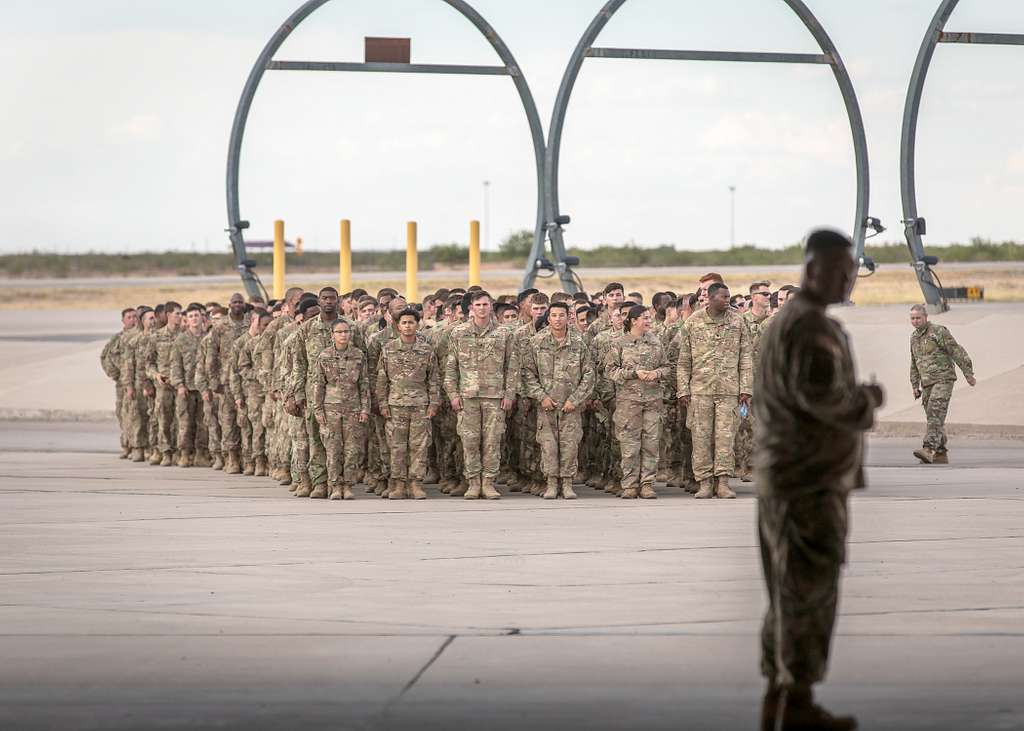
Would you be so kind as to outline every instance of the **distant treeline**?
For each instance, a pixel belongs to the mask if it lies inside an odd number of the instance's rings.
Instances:
[[[71,255],[39,252],[0,255],[0,276],[14,278],[69,278],[99,276],[180,276],[228,274],[234,270],[230,254],[195,253],[171,251],[163,253],[114,254],[92,253]],[[572,248],[570,254],[581,257],[583,267],[629,267],[694,266],[709,267],[735,265],[765,266],[799,264],[803,257],[798,243],[778,250],[747,245],[725,250],[692,251],[678,249],[670,244],[647,248],[629,242],[622,245],[601,245],[591,248]],[[928,252],[939,257],[941,262],[977,262],[1024,261],[1024,244],[1013,241],[999,242],[972,238],[971,243],[927,247]],[[468,248],[460,243],[435,244],[419,252],[419,267],[424,270],[465,266],[468,258]],[[527,230],[508,236],[497,252],[483,252],[484,263],[504,263],[511,267],[522,266],[529,251],[532,234]],[[404,270],[405,251],[353,251],[353,268],[364,271]],[[288,271],[330,271],[338,268],[338,253],[307,250],[301,257],[289,252],[287,261]],[[907,247],[900,242],[866,246],[866,254],[879,264],[906,264],[909,260]],[[267,272],[273,267],[270,253],[251,254],[260,271]]]

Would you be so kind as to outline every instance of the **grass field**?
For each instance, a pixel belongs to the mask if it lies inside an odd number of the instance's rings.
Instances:
[[[132,285],[42,289],[9,282],[0,288],[0,309],[64,309],[76,307],[95,309],[116,309],[144,303],[153,304],[173,299],[182,303],[215,301],[226,302],[231,293],[242,289],[239,283]],[[1024,301],[1024,267],[988,264],[948,270],[942,273],[945,287],[976,285],[984,287],[986,301]],[[921,300],[921,293],[912,270],[906,266],[883,266],[874,276],[858,280],[853,299],[859,304],[910,304]],[[694,276],[659,275],[657,269],[648,269],[637,275],[604,271],[601,282],[584,274],[584,286],[594,291],[604,284],[604,278],[622,281],[628,291],[642,291],[647,302],[655,291],[670,290],[680,293],[694,290]],[[783,270],[767,267],[763,270],[752,268],[725,277],[733,292],[744,292],[751,282],[766,279],[776,286],[797,281],[793,267]],[[483,273],[483,285],[494,295],[516,291],[520,283],[519,277],[502,274],[488,275],[486,268]],[[434,274],[429,281],[420,284],[421,296],[440,287],[465,286],[465,272],[453,270],[449,276]],[[376,277],[369,273],[357,277],[356,285],[372,292],[384,287],[405,288],[404,277]],[[311,289],[336,281],[336,275],[325,273],[321,280],[304,275],[300,284]],[[539,280],[537,287],[550,293],[558,289],[557,280]]]

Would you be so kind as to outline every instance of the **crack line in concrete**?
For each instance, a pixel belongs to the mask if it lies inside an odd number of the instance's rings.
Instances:
[[[403,688],[399,693],[396,701],[406,694],[426,672],[440,657],[443,653],[455,640],[457,635],[449,635],[433,655],[426,663]]]

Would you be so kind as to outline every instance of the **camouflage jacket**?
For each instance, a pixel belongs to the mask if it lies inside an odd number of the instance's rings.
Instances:
[[[671,376],[672,370],[667,361],[664,347],[657,337],[648,332],[638,338],[627,333],[611,342],[605,360],[604,367],[606,376],[616,387],[616,400],[638,403],[660,402],[664,399],[665,385],[664,381]],[[642,381],[637,378],[636,370],[657,371],[659,377],[653,381]]]
[[[127,334],[122,340],[122,358],[119,373],[120,385],[124,388],[131,388],[135,389],[139,387],[136,366],[144,367],[144,363],[138,360],[139,352],[139,343],[144,333],[140,330],[136,329]]]
[[[742,314],[742,316],[747,326],[750,339],[753,380],[756,380],[759,367],[760,353],[760,344],[762,334],[770,322],[771,313],[760,316],[755,315],[750,309]]]
[[[123,331],[113,335],[104,347],[100,357],[101,367],[106,375],[120,386],[120,371],[122,359],[122,340],[126,333]]]
[[[444,387],[449,399],[462,398],[500,398],[515,399],[518,386],[519,362],[511,331],[506,328],[501,328],[492,320],[481,329],[471,320],[455,327],[450,334],[449,352],[445,368]]]
[[[271,384],[272,390],[276,391],[285,399],[290,397],[289,392],[294,359],[289,343],[292,337],[298,330],[299,325],[293,319],[274,333],[275,342],[273,348],[274,352],[273,369]]]
[[[296,335],[301,345],[296,347],[293,371],[290,376],[291,382],[288,392],[296,401],[310,398],[312,394],[313,370],[316,360],[324,349],[333,344],[332,327],[341,320],[352,323],[345,318],[338,316],[335,320],[327,322],[318,316],[310,320],[303,322],[296,331]],[[352,345],[364,349],[364,342],[358,330],[352,326]]]
[[[172,360],[172,353],[174,342],[183,329],[182,327],[172,331],[166,325],[154,334],[152,352],[147,364],[147,375],[155,381],[158,374],[169,380]]]
[[[607,377],[604,366],[609,350],[616,341],[624,335],[623,330],[610,327],[597,335],[589,346],[594,358],[596,372],[594,397],[605,403],[615,398],[615,384]]]
[[[247,330],[232,342],[227,365],[228,381],[232,397],[236,400],[244,401],[251,385],[249,381],[252,375],[252,347],[254,339]],[[244,356],[247,370],[244,375],[241,369],[242,360]]]
[[[509,326],[500,326],[510,331],[518,359],[519,371],[514,377],[517,392],[521,397],[530,398],[527,391],[524,369],[530,356],[533,338],[539,333],[533,321],[528,323]]]
[[[911,358],[910,379],[912,387],[916,389],[929,386],[940,382],[955,382],[957,378],[954,365],[959,367],[966,377],[974,377],[973,365],[970,357],[945,326],[929,323],[924,329],[916,329],[911,336]]]
[[[378,392],[376,386],[381,357],[385,345],[399,338],[398,330],[392,323],[381,330],[371,329],[365,341],[366,345],[365,352],[366,352],[369,381],[371,388],[371,405],[374,410],[379,409]]]
[[[194,334],[186,328],[177,337],[174,342],[171,353],[170,381],[172,386],[176,388],[183,386],[187,389],[193,391],[200,390],[196,383],[196,370],[199,359],[200,344],[203,338]]]
[[[226,316],[211,330],[210,340],[205,357],[206,376],[209,390],[220,393],[230,393],[230,376],[232,348],[235,340],[245,333],[249,325],[248,315],[236,323],[230,316]]]
[[[591,398],[596,378],[594,361],[583,335],[571,328],[567,331],[565,340],[559,343],[549,328],[545,328],[531,339],[527,356],[522,368],[526,396],[539,401],[549,396],[559,408],[569,401],[579,407]]]
[[[153,380],[152,367],[156,360],[156,349],[157,337],[164,328],[160,328],[143,334],[136,343],[135,366],[136,389],[150,388],[154,390],[156,385]]]
[[[717,319],[711,316],[705,307],[689,318],[680,337],[677,376],[677,395],[681,397],[695,395],[727,395],[752,394],[753,376],[749,330],[743,318],[738,312],[730,309]]]
[[[274,389],[274,377],[276,358],[279,351],[279,345],[277,341],[277,333],[286,326],[294,322],[293,317],[283,314],[270,322],[253,347],[253,359],[256,377],[264,391],[268,393]]]
[[[440,374],[436,355],[428,340],[418,335],[414,343],[406,344],[399,338],[386,341],[382,348],[376,376],[376,403],[391,406],[440,406]]]
[[[370,407],[369,386],[366,357],[362,350],[350,345],[342,351],[332,345],[321,352],[317,359],[313,374],[312,407],[318,418],[326,418],[325,405],[340,405],[351,411],[369,413]]]

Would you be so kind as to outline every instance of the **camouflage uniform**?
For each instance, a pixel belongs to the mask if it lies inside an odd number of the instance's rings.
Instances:
[[[463,474],[463,451],[457,430],[457,415],[452,409],[448,399],[444,397],[438,417],[435,420],[436,428],[435,443],[437,447],[437,457],[439,477],[442,491],[451,491],[461,482]],[[451,334],[456,326],[462,323],[456,321],[447,321],[432,329],[430,336],[434,346],[439,368],[444,368],[447,362]]]
[[[228,381],[232,399],[242,403],[242,408],[238,409],[236,404],[237,417],[236,421],[240,431],[241,447],[241,459],[245,474],[250,475],[254,474],[254,463],[253,438],[256,430],[252,422],[251,415],[253,409],[258,416],[262,409],[262,402],[257,391],[252,390],[252,357],[251,350],[254,338],[248,330],[240,335],[231,346],[227,368],[229,375]],[[247,370],[245,374],[241,370],[243,359]],[[250,403],[251,395],[254,403]]]
[[[745,479],[749,479],[752,473],[752,466],[751,461],[753,449],[754,416],[752,412],[746,419],[738,419],[734,448],[736,471],[738,475]],[[749,309],[741,315],[747,326],[750,339],[751,355],[753,378],[756,382],[759,363],[761,334],[769,322],[770,312],[758,317]]]
[[[605,362],[609,352],[618,340],[623,337],[623,330],[610,327],[596,335],[592,342],[596,372],[594,399],[600,404],[595,411],[595,421],[598,425],[598,431],[595,437],[597,444],[595,459],[596,471],[594,486],[616,494],[621,492],[622,472],[622,461],[621,448],[614,424],[615,405],[615,384],[608,378],[605,368]]]
[[[317,419],[327,426],[320,431],[326,437],[328,484],[332,491],[340,487],[352,488],[362,477],[366,452],[366,425],[360,421],[360,414],[370,414],[370,392],[365,353],[352,345],[340,350],[333,345],[322,351],[318,357],[313,375],[312,404]]]
[[[421,483],[428,467],[427,455],[431,437],[431,422],[428,411],[440,404],[440,375],[436,356],[429,341],[418,335],[414,343],[405,343],[400,338],[389,340],[383,344],[377,370],[376,387],[376,399],[380,406],[386,405],[389,411],[386,427],[390,459],[390,477],[401,482]]]
[[[622,490],[652,489],[656,474],[662,427],[665,381],[671,373],[662,344],[658,338],[647,331],[641,338],[626,333],[612,341],[606,356],[604,366],[606,376],[616,387],[614,421],[621,452]],[[652,381],[642,381],[637,378],[636,370],[656,371],[659,379]]]
[[[265,417],[268,431],[267,444],[268,457],[271,467],[278,471],[278,477],[283,479],[285,471],[290,473],[290,458],[291,444],[287,420],[293,418],[283,410],[286,390],[283,380],[284,352],[284,342],[288,334],[297,327],[294,318],[288,315],[282,315],[267,326],[254,350],[254,356],[258,363],[257,377],[267,395],[266,402],[269,406]],[[279,398],[270,398],[271,393],[275,394]]]
[[[157,445],[162,454],[171,459],[177,443],[177,427],[175,419],[175,390],[170,384],[171,357],[174,343],[183,328],[172,330],[165,326],[154,334],[152,351],[147,364],[147,374],[153,380],[156,390],[156,399]],[[157,381],[157,375],[164,377],[164,386]]]
[[[570,328],[561,344],[549,329],[544,329],[532,338],[522,369],[525,394],[539,406],[546,396],[553,401],[556,408],[551,413],[538,410],[536,438],[540,446],[541,468],[545,477],[570,479],[575,477],[578,469],[578,450],[582,435],[582,416],[585,405],[592,395],[596,376],[592,357],[582,335]],[[577,408],[568,414],[560,411],[568,400]]]
[[[122,340],[128,334],[123,331],[113,336],[103,348],[100,358],[101,366],[105,374],[114,381],[115,389],[115,414],[119,424],[120,434],[120,442],[122,449],[122,456],[126,456],[130,447],[127,426],[124,420],[123,391],[120,379],[120,372],[122,361]]]
[[[688,422],[693,442],[693,470],[696,480],[702,481],[715,477],[730,477],[735,470],[734,445],[739,393],[752,394],[752,364],[749,332],[742,315],[730,309],[715,319],[706,308],[689,318],[681,335],[677,379],[677,395],[691,397],[688,413]]]
[[[369,381],[371,389],[371,409],[369,437],[374,455],[374,463],[371,476],[383,483],[378,485],[378,492],[382,492],[387,480],[391,478],[391,464],[387,421],[380,412],[381,403],[378,399],[376,386],[382,352],[385,344],[394,341],[399,337],[397,329],[394,324],[388,324],[384,329],[372,331],[366,341],[366,350]]]
[[[674,416],[675,424],[671,454],[670,467],[676,474],[676,479],[680,486],[692,488],[695,481],[692,461],[693,449],[692,434],[687,424],[689,409],[678,400],[678,385],[677,381],[671,385],[676,399],[676,404]],[[668,328],[665,333],[667,358],[670,365],[677,365],[679,360],[679,352],[684,322],[678,321]]]
[[[288,435],[290,454],[290,470],[293,483],[297,484],[303,480],[309,480],[309,462],[310,456],[309,437],[305,414],[294,416],[285,412],[285,423]],[[299,351],[303,348],[299,324],[293,328],[280,331],[284,335],[283,352],[277,357],[281,362],[279,372],[280,382],[286,393],[286,401],[295,401],[297,395],[305,396],[304,390],[299,395],[294,392],[294,373],[299,357]]]
[[[210,389],[207,364],[207,357],[211,341],[211,332],[207,331],[201,338],[198,348],[195,370],[195,385],[201,396],[208,393],[208,399],[200,398],[200,419],[204,427],[203,433],[206,437],[199,446],[200,450],[205,449],[209,452],[214,460],[214,468],[223,469],[221,446],[221,434],[219,414],[222,395]]]
[[[509,457],[513,468],[524,481],[539,488],[544,477],[541,467],[540,450],[538,442],[538,403],[526,394],[528,390],[523,380],[523,375],[521,371],[515,378],[519,395],[513,414],[515,424],[514,432],[517,439],[515,443],[516,451]],[[512,334],[513,341],[521,368],[529,356],[532,339],[538,332],[533,321],[516,327]]]
[[[451,333],[444,380],[444,387],[449,400],[461,398],[462,410],[457,413],[457,430],[463,446],[465,478],[473,489],[481,480],[490,486],[499,471],[501,442],[505,427],[505,413],[501,407],[501,399],[515,400],[518,384],[519,362],[512,336],[508,329],[499,327],[493,320],[481,328],[471,321],[457,325]]]
[[[122,359],[119,376],[124,395],[123,402],[123,423],[127,426],[128,441],[132,450],[144,450],[148,445],[148,429],[145,397],[141,391],[137,370],[143,370],[144,364],[137,358],[140,354],[138,346],[143,335],[141,329],[135,329],[122,339]],[[133,388],[133,396],[129,398],[126,391]]]
[[[171,363],[170,374],[171,384],[175,391],[175,407],[178,426],[177,446],[184,459],[193,458],[198,449],[205,447],[207,440],[206,428],[202,418],[200,407],[201,398],[196,380],[196,376],[201,338],[186,328],[175,339],[171,352]],[[184,396],[177,392],[178,388],[183,386],[187,390]]]
[[[926,416],[927,429],[922,446],[939,454],[946,452],[945,421],[953,388],[957,378],[955,366],[959,367],[967,378],[973,378],[973,364],[965,349],[959,345],[946,327],[929,322],[924,329],[916,329],[911,336],[911,358],[910,379],[912,388],[922,392],[922,402]]]
[[[758,418],[772,427],[755,431],[761,555],[769,602],[762,630],[761,671],[772,685],[808,687],[824,678],[837,603],[839,574],[844,560],[847,529],[847,497],[850,490],[863,487],[862,450],[863,432],[872,426],[875,404],[866,389],[855,382],[853,361],[848,340],[839,324],[799,294],[791,297],[763,333],[760,346],[763,367],[759,369],[755,389]]]
[[[156,409],[157,399],[156,385],[150,374],[150,363],[155,361],[155,347],[156,337],[162,328],[152,330],[148,333],[144,333],[139,339],[136,348],[136,359],[135,363],[137,390],[142,396],[144,401],[146,418],[147,444],[151,463],[159,464],[161,452],[158,448],[158,425]]]
[[[221,437],[220,450],[225,462],[225,471],[236,466],[240,469],[241,431],[239,427],[238,411],[230,390],[231,360],[234,341],[244,334],[249,325],[249,317],[244,317],[237,322],[228,315],[223,317],[219,323],[211,329],[205,362],[209,390],[220,395],[217,413]]]

